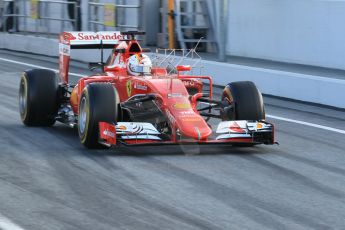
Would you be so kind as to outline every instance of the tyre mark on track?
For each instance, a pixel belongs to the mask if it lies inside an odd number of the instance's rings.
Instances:
[[[330,166],[322,163],[315,160],[311,160],[303,157],[298,156],[288,153],[284,152],[284,153],[279,155],[279,157],[280,157],[290,160],[304,163],[305,164],[309,165],[316,168],[322,169],[326,171],[331,172],[335,174],[345,176],[345,169]]]
[[[177,221],[198,229],[222,229],[217,226],[200,218],[193,214],[184,211],[170,205],[161,200],[157,200],[142,193],[137,189],[127,185],[113,177],[110,173],[102,173],[86,166],[83,168],[81,163],[78,168],[83,169],[83,173],[87,179],[84,181],[79,179],[79,183],[89,184],[90,182],[88,178],[97,178],[108,185],[96,188],[103,191],[101,199],[111,201],[117,203],[112,197],[105,195],[110,192],[107,187],[116,188],[115,193],[113,189],[111,193],[121,194],[120,199],[130,203],[140,211],[145,212],[151,212],[151,215],[157,215],[156,218],[163,217],[168,221]],[[84,201],[87,206],[93,205],[89,203],[95,198],[93,197],[88,198],[88,194],[92,194],[94,189],[88,191],[85,193],[79,190],[75,180],[67,180],[66,182],[73,192],[80,195],[77,197],[84,197]],[[61,179],[71,175],[68,170],[64,165],[60,165],[63,168],[55,170],[60,174]],[[58,159],[55,163],[51,162],[54,167],[59,167],[60,164]],[[140,221],[134,219],[131,221]],[[80,188],[84,186],[80,185]]]
[[[299,173],[292,170],[279,165],[273,163],[260,157],[255,156],[251,156],[251,158],[244,157],[242,158],[246,160],[263,166],[270,169],[270,173],[272,173],[272,170],[277,172],[275,177],[289,177],[293,179],[293,181],[300,181],[301,185],[309,187],[317,191],[322,193],[333,197],[338,199],[342,199],[345,198],[345,193],[341,191],[334,189],[333,188],[320,183]]]
[[[193,185],[200,190],[201,193],[205,193],[213,197],[223,203],[228,205],[253,221],[262,225],[269,229],[273,226],[280,226],[274,229],[284,229],[287,227],[273,218],[268,217],[260,212],[253,212],[253,209],[258,210],[262,209],[272,214],[280,217],[284,219],[288,219],[298,224],[309,227],[313,229],[329,229],[328,225],[321,223],[319,219],[314,219],[305,215],[304,213],[300,213],[296,210],[282,204],[278,204],[267,202],[251,196],[242,191],[232,188],[186,170],[169,163],[151,157],[142,160],[148,162],[153,162],[165,165],[166,170],[169,175],[174,175],[183,180]],[[229,200],[230,196],[231,197],[236,199]]]
[[[338,142],[341,143],[341,140],[333,140],[335,139],[330,140],[323,137],[319,137],[315,135],[314,135],[311,137],[303,135],[298,134],[298,132],[291,133],[293,132],[282,129],[277,128],[276,130],[280,133],[282,133],[294,138],[298,138],[298,139],[307,141],[312,143],[316,143],[315,142],[326,146],[330,148],[331,149],[337,149],[341,151],[339,152],[344,152],[344,148],[335,144]],[[316,134],[318,134],[317,132]]]
[[[7,180],[3,178],[0,178],[1,182],[7,184],[15,189],[20,190],[20,191],[25,193],[26,194],[32,194],[30,195],[34,198],[31,199],[37,198],[42,202],[48,204],[54,204],[54,207],[57,209],[61,208],[66,209],[72,210],[73,213],[81,213],[85,214],[89,217],[87,218],[93,219],[102,223],[107,224],[110,226],[115,226],[118,224],[116,220],[108,219],[103,215],[99,214],[96,212],[92,212],[87,209],[83,210],[80,209],[80,207],[75,207],[68,202],[53,195],[49,193],[37,193],[37,192],[34,188],[30,187],[32,185],[28,184],[24,184]]]
[[[73,153],[70,151],[64,151],[60,153],[58,157],[48,157],[49,154],[46,154],[50,163],[51,167],[55,169],[56,173],[62,182],[69,188],[72,193],[76,193],[80,195],[80,187],[87,187],[90,183],[89,178],[99,178],[96,180],[104,180],[116,190],[120,189],[119,194],[126,194],[123,198],[131,202],[138,204],[141,209],[148,209],[144,212],[150,213],[153,209],[169,220],[177,220],[182,223],[201,229],[218,229],[218,227],[193,215],[184,212],[168,205],[158,200],[148,199],[146,195],[140,195],[140,191],[133,191],[133,188],[119,182],[107,173],[103,173],[99,171],[95,171],[87,166],[81,167],[82,163],[79,163],[77,168],[70,159],[71,157],[80,156],[86,157],[85,152],[92,154],[97,154],[101,151],[89,151],[84,149],[79,142],[70,139],[64,136],[61,140],[53,143],[47,147],[49,149],[57,147],[54,145],[61,146],[57,149],[74,149]],[[59,132],[55,133],[57,131],[47,128],[43,128],[40,135],[32,137],[33,136],[22,134],[27,137],[22,142],[29,142],[29,145],[34,147],[33,151],[37,148],[42,149],[41,142],[37,141],[42,135],[51,140],[50,134],[54,136],[54,138],[59,136]],[[80,208],[67,203],[68,202],[55,197],[53,194],[41,191],[36,191],[35,189],[23,187],[36,195],[76,210],[80,210]],[[77,186],[75,181],[80,181],[80,177],[72,181],[71,176],[76,174],[76,169],[80,170],[83,169],[81,174],[84,174],[87,179],[83,182],[85,186]],[[78,197],[88,197],[87,194],[100,194],[99,190],[95,191],[88,189],[87,193]],[[90,203],[90,200],[95,199],[93,196],[83,199],[86,204]],[[108,200],[112,198],[100,195],[101,199]],[[100,193],[109,193],[108,189],[100,188],[98,189],[105,190]],[[79,146],[79,148],[71,148],[70,144]],[[84,213],[91,216],[93,212],[92,211]],[[73,168],[72,172],[69,171],[69,167]],[[23,186],[19,181],[18,186]],[[101,167],[106,164],[100,163]],[[66,127],[66,130],[72,131],[71,130]],[[55,172],[52,176],[56,177]],[[85,206],[92,206],[91,204]],[[48,133],[45,136],[44,133]],[[62,162],[61,159],[65,159]],[[89,159],[93,161],[95,159]]]
[[[8,112],[12,113],[14,112],[18,113],[16,114],[19,118],[20,117],[18,104],[16,103],[11,102],[10,100],[5,100],[9,97],[5,96],[0,99],[0,104],[2,108],[0,109],[7,109],[6,113],[5,114]]]

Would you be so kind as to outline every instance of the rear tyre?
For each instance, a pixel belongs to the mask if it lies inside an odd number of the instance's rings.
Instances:
[[[228,84],[224,89],[222,96],[222,101],[225,101],[233,105],[233,109],[228,111],[222,114],[223,120],[261,120],[265,119],[265,111],[264,106],[263,99],[261,94],[253,82],[247,81],[242,81],[238,82],[233,82]]]
[[[55,119],[57,114],[59,101],[58,102],[58,98],[59,80],[54,71],[43,69],[33,69],[24,72],[21,78],[19,88],[19,110],[22,122],[28,126],[51,126],[55,123]]]
[[[92,83],[85,87],[81,96],[79,104],[78,131],[80,140],[83,145],[90,149],[103,149],[108,147],[99,143],[99,122],[115,122],[117,119],[118,105],[119,101],[117,92],[114,86],[110,84],[106,83]]]

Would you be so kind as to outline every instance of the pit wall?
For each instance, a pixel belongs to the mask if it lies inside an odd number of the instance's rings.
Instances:
[[[270,95],[326,105],[345,109],[345,80],[336,79],[281,71],[225,63],[203,60],[203,75],[213,76],[214,84],[221,85],[225,85],[230,82],[248,80],[253,81],[258,87],[262,93]],[[55,39],[51,39],[39,37],[19,35],[14,34],[0,33],[0,48],[52,56],[58,56],[58,41]],[[73,50],[71,53],[72,59],[86,62],[95,61],[99,61],[99,56],[93,52],[84,53]]]
[[[231,55],[279,61],[284,62],[318,66],[345,70],[345,63],[344,59],[345,51],[345,42],[344,44],[345,31],[343,26],[345,19],[345,1],[333,0],[292,0],[288,1],[266,0],[229,0],[227,27],[228,31],[227,40],[227,54]]]

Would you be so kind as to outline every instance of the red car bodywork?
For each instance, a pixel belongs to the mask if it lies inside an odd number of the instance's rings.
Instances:
[[[182,74],[186,71],[190,70],[190,66],[178,66],[176,74],[168,74],[166,68],[160,67],[152,67],[152,75],[148,76],[130,76],[127,72],[126,64],[127,60],[131,55],[143,53],[143,50],[136,39],[126,39],[126,37],[118,32],[102,32],[98,33],[86,32],[65,32],[60,35],[60,77],[63,84],[69,84],[68,76],[70,56],[70,48],[107,48],[112,47],[113,51],[106,64],[102,74],[85,77],[80,79],[72,91],[70,99],[70,104],[74,113],[78,116],[79,101],[85,86],[91,83],[98,82],[105,82],[113,84],[117,91],[121,102],[124,102],[136,95],[147,95],[154,94],[156,97],[156,102],[159,108],[165,113],[172,132],[170,140],[135,139],[121,140],[121,142],[128,144],[141,144],[164,143],[168,144],[185,143],[253,143],[253,137],[243,137],[224,139],[217,139],[212,137],[213,131],[197,110],[197,100],[203,96],[203,82],[200,80],[207,80],[209,84],[210,90],[209,98],[212,99],[212,78],[208,76],[191,76]],[[100,122],[100,139],[108,144],[114,145],[118,143],[118,139],[116,121],[112,123]],[[248,132],[240,127],[236,127],[235,121],[229,129],[241,133]],[[191,96],[188,91],[189,88],[193,88],[195,93]],[[270,143],[274,143],[273,134]]]

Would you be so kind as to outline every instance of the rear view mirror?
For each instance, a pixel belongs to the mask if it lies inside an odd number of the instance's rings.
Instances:
[[[191,66],[189,65],[180,65],[176,67],[176,68],[178,72],[183,71],[190,71],[191,70]]]
[[[105,66],[105,72],[109,71],[118,72],[122,70],[122,69],[124,69],[119,66]]]

